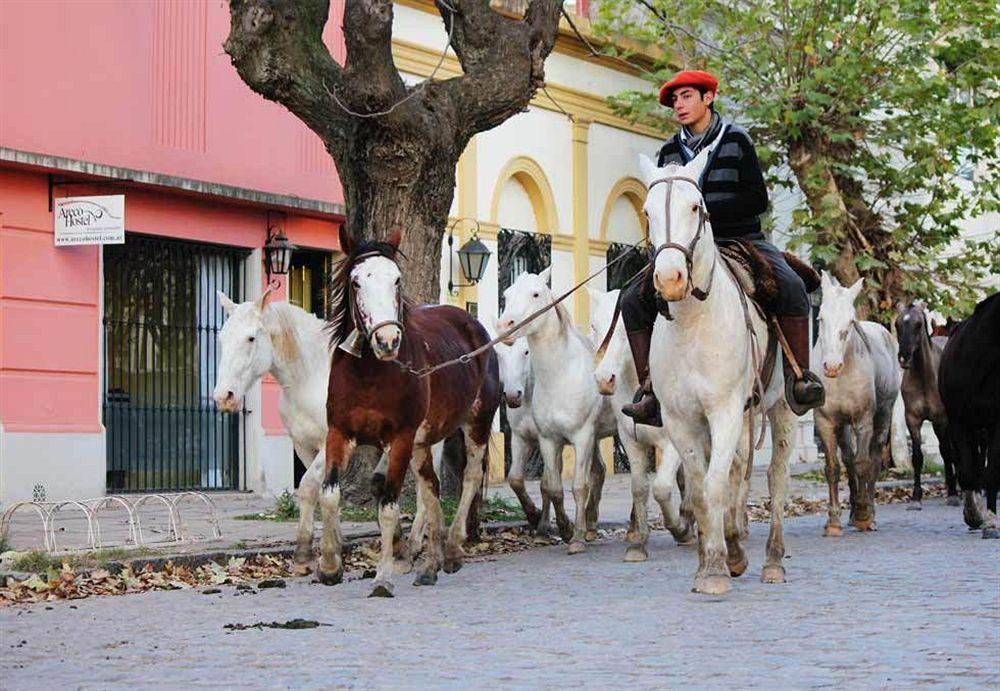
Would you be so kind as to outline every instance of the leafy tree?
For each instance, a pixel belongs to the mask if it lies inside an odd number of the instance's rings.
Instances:
[[[562,0],[500,1],[504,14],[492,8],[489,0],[436,0],[443,23],[442,41],[447,41],[457,56],[464,74],[448,79],[429,79],[408,87],[394,64],[391,50],[393,0],[346,0],[343,21],[347,58],[339,65],[321,39],[329,14],[329,0],[231,0],[231,26],[225,49],[243,81],[257,93],[286,107],[318,135],[335,161],[346,199],[348,229],[358,238],[385,238],[395,225],[405,229],[402,250],[409,260],[404,273],[404,289],[417,300],[436,302],[439,291],[441,243],[454,193],[456,164],[472,135],[495,127],[526,108],[536,90],[544,83],[544,61],[554,47]]]
[[[752,134],[772,186],[799,187],[805,202],[793,211],[793,246],[808,246],[815,262],[828,268],[844,284],[866,277],[867,312],[885,317],[897,300],[920,296],[946,314],[966,313],[981,295],[985,277],[1000,274],[1000,243],[997,232],[961,239],[961,220],[1000,210],[998,199],[998,67],[1000,59],[996,5],[988,0],[954,0],[948,3],[906,0],[602,0],[594,27],[606,37],[631,39],[663,49],[655,72],[647,75],[657,85],[679,67],[709,69],[720,77],[722,103],[731,102]],[[670,113],[656,103],[655,90],[627,92],[611,100],[617,110],[635,119],[666,123]],[[962,176],[975,169],[972,182]]]

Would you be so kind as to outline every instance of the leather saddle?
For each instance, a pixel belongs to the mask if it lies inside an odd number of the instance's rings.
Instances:
[[[778,303],[780,288],[774,271],[766,257],[750,242],[737,238],[717,242],[720,254],[740,288],[753,304],[768,325],[769,336],[760,374],[763,390],[769,385],[777,358],[778,342],[776,308]],[[807,294],[820,288],[820,278],[817,272],[797,257],[787,252],[782,253],[789,266],[804,282]],[[747,406],[758,404],[759,395],[756,390]]]
[[[765,256],[750,242],[737,238],[722,240],[717,243],[720,254],[745,294],[758,305],[767,321],[774,315],[779,298],[779,286],[773,269]],[[817,272],[794,255],[784,251],[783,256],[790,267],[804,282],[808,294],[820,287],[820,278]]]

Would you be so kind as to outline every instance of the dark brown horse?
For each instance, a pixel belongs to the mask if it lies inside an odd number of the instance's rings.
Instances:
[[[958,506],[958,499],[953,448],[947,436],[947,416],[938,389],[938,372],[942,353],[948,339],[944,337],[931,337],[927,314],[923,306],[919,304],[914,304],[902,309],[896,321],[896,329],[899,346],[899,363],[903,371],[901,391],[905,408],[906,424],[911,438],[914,479],[911,508],[919,509],[923,494],[921,480],[923,457],[921,442],[921,428],[925,420],[930,420],[938,440],[944,468],[949,504]]]
[[[425,514],[428,545],[414,585],[433,585],[441,568],[450,573],[461,568],[468,512],[482,481],[491,425],[501,396],[496,354],[490,349],[467,362],[446,367],[422,378],[400,366],[400,362],[415,370],[458,357],[487,343],[491,339],[481,324],[466,312],[453,306],[409,306],[401,294],[397,250],[401,234],[396,230],[387,242],[357,243],[343,227],[339,238],[346,257],[333,276],[331,338],[339,344],[362,344],[359,356],[339,347],[334,350],[330,375],[327,406],[328,432],[325,452],[326,472],[321,500],[324,522],[319,575],[324,582],[339,582],[343,572],[339,523],[339,477],[357,443],[389,450],[386,474],[373,474],[372,485],[379,504],[379,522],[382,539],[381,555],[372,596],[392,596],[393,540],[399,519],[398,499],[407,467],[412,466],[417,480],[418,499]],[[439,485],[429,448],[458,430],[464,434],[466,462],[459,508],[448,535],[447,546],[443,544],[444,521],[439,499]]]
[[[939,390],[948,415],[950,439],[956,450],[958,482],[964,493],[966,522],[970,528],[983,528],[983,538],[1000,538],[1000,529],[997,524],[997,497],[1000,490],[1000,293],[995,293],[979,303],[972,315],[955,328],[942,355],[939,376]],[[982,515],[982,501],[985,490],[986,516]]]

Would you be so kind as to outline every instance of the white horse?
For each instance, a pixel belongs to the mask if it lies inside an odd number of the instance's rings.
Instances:
[[[888,330],[875,322],[858,320],[854,303],[862,288],[863,278],[844,289],[824,270],[821,279],[823,299],[819,315],[819,339],[817,344],[823,366],[826,401],[815,413],[815,426],[824,446],[829,497],[829,515],[824,531],[826,536],[838,536],[842,534],[838,491],[840,468],[837,452],[839,447],[848,473],[851,508],[850,523],[860,531],[875,530],[874,483],[885,459],[892,422],[894,405],[899,395],[898,343]]]
[[[315,507],[319,497],[324,468],[324,452],[327,433],[326,405],[330,363],[330,349],[324,321],[298,307],[285,302],[268,302],[270,288],[257,300],[237,304],[219,290],[218,296],[227,318],[218,335],[221,353],[214,398],[219,411],[237,413],[249,388],[268,371],[282,388],[279,415],[292,440],[295,451],[308,468],[297,490],[300,509],[296,551],[294,557],[296,571],[302,575],[310,572]]]
[[[652,386],[661,404],[667,432],[681,456],[699,531],[699,567],[694,580],[694,591],[718,595],[731,590],[731,576],[744,572],[748,562],[741,546],[741,491],[749,448],[748,429],[752,417],[744,411],[752,396],[757,360],[753,352],[763,353],[769,336],[767,325],[751,305],[746,313],[738,284],[721,261],[698,184],[712,146],[685,166],[669,165],[660,169],[644,155],[638,161],[649,192],[643,208],[649,219],[649,234],[656,248],[653,283],[660,297],[669,304],[672,321],[658,316],[654,328],[650,359]],[[784,400],[784,382],[781,365],[776,365],[762,400],[750,411],[754,418],[765,411],[772,425],[773,451],[768,473],[771,504],[770,529],[761,579],[766,583],[785,582],[783,520],[788,481],[788,460],[792,447],[794,416]]]
[[[647,511],[649,491],[647,463],[651,451],[660,450],[661,460],[653,485],[653,495],[661,509],[665,526],[680,544],[690,543],[694,538],[694,526],[687,506],[682,516],[675,500],[673,490],[681,460],[671,442],[665,428],[639,425],[620,411],[623,404],[631,402],[633,393],[640,384],[622,321],[618,321],[604,356],[596,367],[595,376],[599,391],[610,399],[616,418],[619,437],[628,455],[631,472],[633,538],[625,553],[625,562],[646,561],[649,530]],[[596,344],[601,342],[611,325],[619,290],[604,293],[589,288],[591,311],[591,337]]]
[[[614,433],[616,427],[614,414],[607,398],[599,395],[593,383],[593,346],[574,326],[565,308],[559,303],[519,331],[528,341],[534,382],[531,411],[538,431],[540,447],[544,463],[542,490],[554,507],[558,527],[571,555],[585,550],[585,540],[596,538],[597,510],[605,473],[597,445],[599,439]],[[522,273],[504,293],[506,306],[497,323],[498,332],[505,332],[537,309],[555,302],[549,287],[551,267],[538,274]],[[571,526],[564,508],[561,475],[561,454],[565,444],[571,444],[575,452],[575,470],[573,490],[576,507],[575,524]]]
[[[328,335],[324,331],[326,322],[298,307],[286,302],[269,302],[270,288],[256,300],[237,304],[219,290],[218,296],[227,318],[218,335],[221,353],[216,385],[213,394],[218,410],[228,413],[239,412],[246,392],[266,373],[271,373],[283,391],[279,404],[279,415],[292,441],[296,454],[308,467],[296,492],[300,509],[294,565],[296,573],[303,575],[311,572],[314,514],[323,479],[327,425],[326,408],[331,352]],[[410,564],[420,548],[424,524],[422,507],[419,503],[408,543],[399,555]],[[440,456],[441,444],[434,448],[435,459]]]
[[[538,433],[532,412],[532,395],[534,386],[527,340],[523,337],[517,339],[512,345],[498,344],[494,347],[498,357],[504,398],[507,408],[507,419],[511,432],[511,466],[508,475],[508,483],[520,502],[527,521],[536,531],[547,533],[550,502],[543,491],[542,496],[542,511],[538,509],[527,492],[524,483],[524,464],[533,448],[538,444]]]

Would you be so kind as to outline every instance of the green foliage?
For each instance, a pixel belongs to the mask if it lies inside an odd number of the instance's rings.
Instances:
[[[276,520],[281,521],[291,521],[298,520],[299,516],[299,509],[294,494],[288,490],[285,490],[277,497],[273,511]]]
[[[663,49],[665,56],[647,78],[657,86],[680,67],[709,69],[720,77],[720,111],[730,110],[751,131],[772,187],[799,188],[805,198],[792,215],[793,247],[808,247],[814,261],[827,266],[843,281],[865,276],[870,308],[887,313],[895,300],[920,296],[945,314],[966,314],[981,296],[984,277],[997,274],[1000,243],[996,227],[963,239],[960,221],[1000,211],[1000,159],[998,153],[1000,49],[996,5],[984,0],[956,0],[948,4],[911,0],[889,3],[867,0],[602,0],[594,28],[606,36],[627,38]],[[625,93],[611,99],[614,109],[631,118],[668,127],[671,111],[657,106],[655,88]]]

